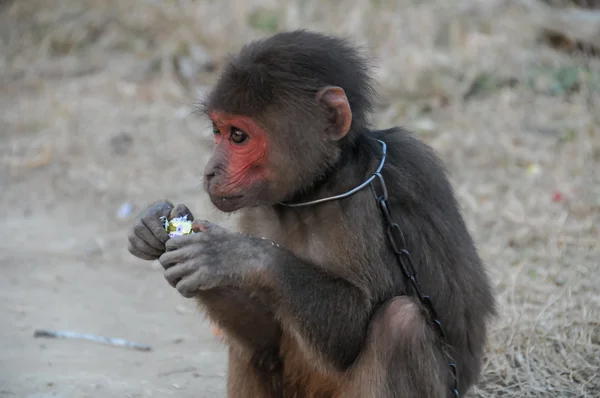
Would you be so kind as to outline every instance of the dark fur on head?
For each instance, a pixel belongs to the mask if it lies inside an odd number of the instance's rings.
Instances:
[[[228,112],[255,117],[274,107],[280,110],[288,111],[292,109],[303,112],[307,117],[315,117],[315,95],[323,86],[337,86],[344,89],[353,113],[353,121],[352,130],[361,130],[368,126],[368,116],[372,112],[376,94],[370,73],[371,65],[368,59],[347,39],[301,30],[284,32],[247,44],[229,61],[216,85],[202,103],[202,110],[217,108]]]
[[[279,174],[277,184],[248,189],[256,204],[272,204],[295,197],[298,193],[309,189],[340,161],[340,154],[355,145],[356,138],[369,127],[369,117],[373,109],[376,93],[370,73],[371,66],[367,57],[347,39],[301,30],[280,33],[244,46],[239,53],[231,58],[214,87],[201,102],[200,111],[207,115],[214,110],[240,115],[250,116],[255,122],[268,132],[271,148],[269,161]],[[349,132],[340,140],[332,140],[324,134],[333,112],[317,100],[317,92],[328,85],[343,88],[351,110],[351,123]]]

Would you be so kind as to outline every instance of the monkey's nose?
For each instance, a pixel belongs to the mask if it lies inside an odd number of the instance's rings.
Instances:
[[[212,179],[217,175],[216,171],[212,170],[214,171],[210,171],[206,173],[205,172],[205,177],[206,181],[210,181]]]

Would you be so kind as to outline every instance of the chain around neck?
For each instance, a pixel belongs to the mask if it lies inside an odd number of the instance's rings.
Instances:
[[[385,163],[386,157],[387,148],[386,143],[378,139],[377,140],[382,146],[382,157],[379,165],[376,171],[372,173],[368,179],[356,187],[342,194],[337,195],[315,200],[306,202],[292,203],[288,203],[282,202],[278,203],[283,206],[290,207],[302,207],[340,199],[348,197],[368,186],[375,178],[379,177],[382,169]]]

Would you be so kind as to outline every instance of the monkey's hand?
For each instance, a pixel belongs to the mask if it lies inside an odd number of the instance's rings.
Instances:
[[[165,269],[165,277],[171,286],[175,287],[181,295],[188,298],[193,297],[200,291],[222,286],[239,286],[258,273],[265,253],[253,238],[231,231],[210,222],[197,220],[192,225],[192,229],[196,234],[174,237],[166,242],[166,253],[160,256],[159,261]]]
[[[146,260],[154,260],[160,257],[166,251],[165,244],[169,239],[169,236],[160,217],[165,217],[169,220],[176,217],[188,216],[188,220],[193,220],[193,216],[187,207],[181,204],[174,207],[171,203],[165,201],[157,203],[142,212],[138,217],[128,236],[128,251],[136,257]]]

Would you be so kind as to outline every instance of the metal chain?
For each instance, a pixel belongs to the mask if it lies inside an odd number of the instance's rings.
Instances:
[[[411,256],[407,249],[406,241],[399,225],[393,221],[388,203],[388,194],[387,187],[381,172],[384,166],[387,155],[387,144],[377,138],[382,147],[382,157],[378,166],[375,172],[371,174],[369,178],[358,186],[342,194],[306,202],[294,203],[289,203],[281,202],[280,205],[288,207],[303,207],[341,199],[348,197],[368,186],[370,186],[375,196],[377,204],[381,211],[387,226],[386,235],[389,242],[396,256],[399,265],[404,275],[410,282],[417,297],[427,311],[434,328],[438,333],[442,341],[444,348],[449,347],[446,341],[446,337],[431,300],[429,296],[423,296],[416,279],[416,273]],[[461,398],[458,389],[458,375],[457,366],[446,348],[444,351],[448,359],[450,369],[453,379],[452,387],[450,389],[453,398]]]
[[[373,179],[370,184],[378,206],[381,212],[387,227],[386,232],[387,239],[390,244],[392,249],[396,256],[399,265],[406,279],[410,281],[412,287],[418,299],[426,309],[430,317],[430,321],[442,340],[443,345],[447,346],[446,337],[440,321],[434,308],[430,297],[423,294],[419,285],[416,279],[416,272],[411,255],[407,249],[406,241],[399,224],[393,221],[388,201],[388,191],[383,177],[379,171],[372,174],[377,178]],[[453,398],[461,398],[458,389],[458,373],[456,364],[447,350],[444,350],[449,362],[448,366],[452,375],[452,386],[450,390]]]

